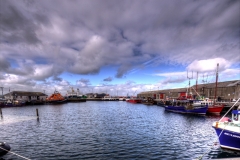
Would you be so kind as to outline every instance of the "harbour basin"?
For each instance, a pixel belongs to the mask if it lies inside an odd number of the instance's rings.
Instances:
[[[162,107],[154,105],[135,104],[119,101],[88,101],[84,103],[69,103],[54,105],[37,105],[20,107],[2,108],[2,117],[0,120],[0,140],[8,143],[11,147],[11,151],[27,158],[37,160],[63,160],[72,159],[76,160],[83,159],[95,160],[104,159],[132,159],[196,159],[203,155],[203,159],[238,157],[239,155],[232,153],[225,152],[220,149],[217,137],[212,125],[213,122],[219,120],[222,116],[198,116],[181,114],[168,112]],[[23,158],[13,154],[9,153],[0,158],[7,160],[14,159],[19,160]],[[39,120],[36,116],[36,109],[38,109],[39,115]]]

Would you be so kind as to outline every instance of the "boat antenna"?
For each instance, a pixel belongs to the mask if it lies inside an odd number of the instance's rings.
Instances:
[[[193,79],[193,70],[192,72],[192,76],[190,78],[188,75],[188,70],[187,73],[187,77],[189,80],[189,86],[188,88],[190,91],[191,94],[190,82],[190,79]],[[187,93],[188,95],[188,91],[187,89]]]
[[[207,83],[208,75],[206,76],[206,80],[204,80],[204,75],[203,73],[203,78],[202,82],[205,83]]]

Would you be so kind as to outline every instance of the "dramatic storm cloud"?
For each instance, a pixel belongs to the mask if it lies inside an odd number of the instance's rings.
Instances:
[[[143,91],[153,87],[158,88],[162,86],[173,87],[187,80],[186,75],[187,71],[205,74],[213,74],[216,69],[216,64],[219,63],[219,71],[223,74],[228,74],[221,80],[232,80],[239,79],[240,45],[240,1],[228,0],[205,0],[201,1],[187,0],[168,0],[164,1],[152,0],[101,0],[97,1],[79,0],[72,1],[56,0],[44,0],[40,1],[34,0],[0,0],[0,86],[5,87],[5,94],[10,86],[13,90],[46,90],[49,94],[55,89],[65,91],[69,86],[80,87],[86,90],[88,86],[93,90],[115,90],[125,94],[131,91]],[[103,86],[101,81],[109,82],[113,86]],[[128,85],[127,81],[133,81],[136,85]]]

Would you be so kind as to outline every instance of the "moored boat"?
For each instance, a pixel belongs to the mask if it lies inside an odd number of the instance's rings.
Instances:
[[[24,106],[26,103],[26,101],[22,100],[12,100],[8,99],[4,104],[4,107],[15,107]]]
[[[141,103],[142,101],[142,99],[136,97],[132,97],[128,99],[126,99],[127,102],[132,103]]]
[[[236,109],[232,110],[232,119],[230,119],[227,117],[223,116],[220,120],[213,123],[212,126],[215,130],[217,134],[220,144],[221,148],[240,152],[240,109],[238,106],[238,109]],[[224,114],[227,115],[227,114],[228,113]],[[238,100],[239,101],[240,97]]]
[[[197,102],[195,102],[201,104],[206,105],[208,106],[207,113],[208,114],[220,115],[221,111],[223,110],[224,106],[223,104],[218,104],[208,99],[204,100],[200,100]]]
[[[54,92],[51,96],[46,99],[46,103],[54,104],[65,103],[66,101],[66,100],[58,91],[54,91]]]
[[[208,104],[208,108],[207,113],[212,114],[220,115],[220,114],[224,107],[224,105],[218,104],[216,104],[217,89],[218,79],[218,72],[219,62],[217,65],[216,78],[215,89],[215,93],[213,103]]]
[[[208,105],[208,108],[207,113],[211,114],[220,115],[220,114],[222,111],[224,107],[224,105],[216,104],[212,104],[214,105]]]
[[[155,103],[153,99],[154,98],[148,97],[147,99],[143,99],[141,102],[142,104],[149,105],[153,105]]]
[[[165,107],[165,101],[163,100],[159,100],[161,101],[157,101],[157,105],[160,106]]]
[[[208,104],[201,103],[201,100],[199,100],[193,99],[193,98],[190,86],[190,78],[189,81],[189,88],[187,88],[187,90],[186,95],[178,97],[177,100],[167,100],[165,103],[165,110],[167,111],[179,113],[188,114],[205,115],[206,115],[207,110],[208,108]]]
[[[70,92],[69,90],[67,96],[68,97],[66,97],[68,102],[86,102],[86,98],[83,98],[83,97],[80,93],[78,88],[76,93],[72,87]]]
[[[167,111],[179,113],[188,114],[205,115],[207,111],[208,107],[207,105],[199,103],[198,100],[180,100],[172,101],[174,100],[170,100],[165,102],[165,110]]]

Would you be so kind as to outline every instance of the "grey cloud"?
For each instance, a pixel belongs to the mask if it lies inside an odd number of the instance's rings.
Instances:
[[[9,69],[11,65],[10,64],[6,59],[1,56],[0,57],[0,71],[5,71]]]
[[[1,0],[0,19],[0,49],[5,59],[11,58],[22,59],[33,59],[33,65],[43,64],[38,60],[43,58],[44,64],[54,66],[43,73],[34,74],[36,70],[28,66],[23,65],[20,69],[11,67],[9,62],[0,60],[0,70],[17,75],[22,75],[29,79],[38,80],[44,80],[52,76],[56,78],[65,71],[77,74],[98,74],[102,67],[118,67],[116,77],[120,78],[132,72],[134,68],[143,69],[139,66],[149,61],[155,57],[162,57],[161,62],[181,64],[186,66],[196,59],[206,59],[220,57],[237,62],[236,57],[239,52],[240,21],[239,17],[240,13],[239,7],[240,1],[225,0],[223,1],[207,1],[209,0],[197,1],[185,0],[177,1],[173,0],[167,1],[124,0],[120,1],[109,0],[93,1],[84,0],[78,1],[49,1],[45,0],[41,1],[5,1]],[[82,80],[77,82],[81,85],[90,85]],[[157,61],[144,65],[144,67],[155,64],[157,65]]]
[[[112,77],[108,77],[108,78],[103,79],[103,81],[106,81],[111,82],[112,81]]]
[[[38,26],[42,23],[49,23],[48,19],[47,21],[47,16],[39,12],[31,12],[31,7],[33,6],[26,6],[25,2],[17,1],[5,1],[1,0],[0,21],[0,35],[1,33],[0,42],[3,43],[22,43],[35,44],[41,42],[41,41],[37,36],[36,32],[38,28]]]
[[[55,76],[54,75],[52,79],[54,80],[52,81],[59,81],[59,82],[63,80],[62,78]]]
[[[126,65],[122,65],[118,68],[117,73],[115,76],[115,77],[120,78],[122,78],[131,68],[132,70],[132,66],[129,64],[124,64]]]
[[[186,81],[186,77],[185,77],[181,76],[183,77],[172,78],[168,78],[162,81],[161,82],[162,86],[163,85],[171,83],[180,83]]]
[[[80,86],[85,87],[91,85],[90,80],[88,79],[81,78],[81,79],[76,81],[76,84]]]

